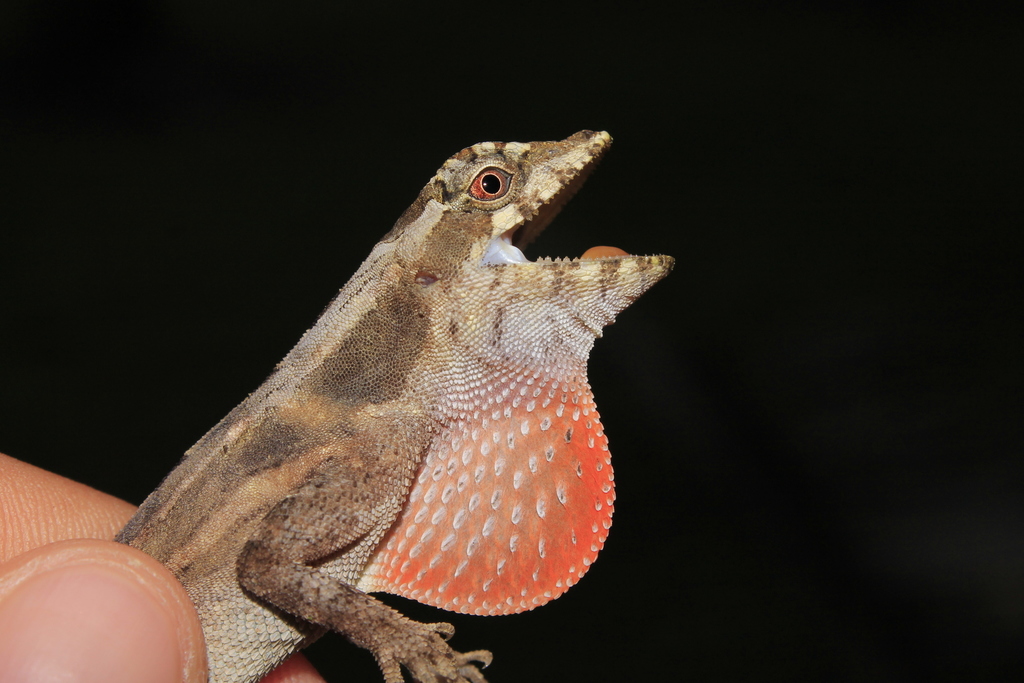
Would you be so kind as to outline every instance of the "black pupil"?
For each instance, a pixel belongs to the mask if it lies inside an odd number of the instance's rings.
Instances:
[[[502,185],[502,181],[496,174],[488,173],[481,178],[481,186],[484,191],[489,194],[495,194],[499,192]]]

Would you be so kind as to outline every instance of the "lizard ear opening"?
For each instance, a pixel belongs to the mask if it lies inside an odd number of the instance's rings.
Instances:
[[[428,286],[434,284],[438,279],[438,277],[432,273],[421,270],[416,273],[415,279],[416,283],[422,286]]]

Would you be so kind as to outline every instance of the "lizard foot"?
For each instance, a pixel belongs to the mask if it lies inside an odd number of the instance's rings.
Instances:
[[[373,652],[384,675],[386,683],[405,683],[400,668],[404,666],[415,683],[488,683],[480,671],[491,663],[493,657],[489,651],[481,650],[464,653],[454,651],[446,642],[454,633],[454,628],[446,622],[425,624],[403,618],[403,631],[379,643]]]

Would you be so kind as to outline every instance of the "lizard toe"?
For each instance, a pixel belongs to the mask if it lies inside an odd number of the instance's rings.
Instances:
[[[444,622],[438,622],[423,625],[432,630],[439,635],[447,642],[454,635],[455,631],[454,627],[450,623]]]
[[[492,652],[485,650],[477,650],[464,653],[455,653],[458,666],[458,674],[463,678],[472,683],[486,683],[486,680],[480,670],[490,665],[493,659]],[[480,664],[479,668],[471,662],[475,662]]]

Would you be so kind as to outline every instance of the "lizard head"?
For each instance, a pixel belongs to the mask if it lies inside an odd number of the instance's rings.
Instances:
[[[542,232],[583,184],[611,144],[611,137],[605,132],[582,131],[562,141],[523,143],[480,143],[464,150],[447,161],[435,178],[442,200],[455,210],[486,213],[490,218],[490,239],[478,243],[473,255],[476,260],[487,265],[522,264],[527,262],[522,250]]]
[[[667,256],[633,256],[617,248],[601,247],[589,250],[582,257],[528,260],[521,250],[541,233],[584,182],[612,143],[607,132],[581,131],[561,141],[521,143],[484,142],[468,147],[446,161],[386,239],[405,243],[403,261],[428,300],[435,329],[459,329],[465,348],[488,348],[507,360],[563,364],[568,357],[584,364],[594,339],[616,315],[671,270],[673,259]]]

